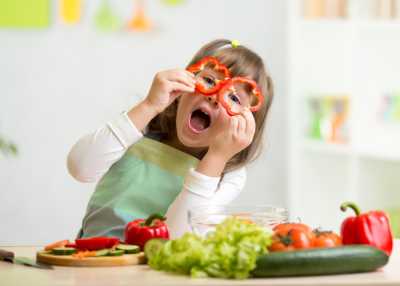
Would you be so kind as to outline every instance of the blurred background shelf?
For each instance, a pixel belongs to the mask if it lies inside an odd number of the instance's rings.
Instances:
[[[400,20],[386,20],[379,19],[375,20],[361,20],[356,22],[356,25],[360,28],[375,28],[392,29],[397,30],[395,29],[400,29]]]
[[[380,1],[356,1],[326,0],[332,5],[348,5],[346,12],[338,12],[337,17],[331,16],[325,17],[321,7],[324,0],[296,0],[290,5],[288,41],[289,63],[288,78],[290,79],[288,96],[289,108],[288,130],[289,154],[288,204],[291,211],[292,219],[298,218],[316,227],[320,226],[339,230],[340,224],[345,215],[339,211],[340,202],[351,200],[359,202],[361,209],[386,209],[395,218],[400,211],[400,118],[389,121],[382,114],[382,104],[384,96],[388,94],[398,94],[400,87],[400,18],[395,18],[391,13],[384,11],[388,16],[377,18],[375,9]],[[346,116],[346,127],[347,143],[331,143],[323,133],[320,140],[309,139],[309,130],[313,124],[310,117],[310,111],[306,108],[310,103],[310,98],[320,98],[321,102],[340,96],[348,96],[349,106]],[[305,14],[305,5],[318,5],[309,11],[313,16]],[[321,132],[327,130],[324,126]]]
[[[400,164],[400,148],[397,150],[392,150],[378,149],[378,150],[370,148],[363,148],[358,150],[357,151],[357,155],[360,157],[368,158],[373,159],[384,161],[388,161]]]
[[[303,141],[303,150],[310,153],[315,153],[325,155],[351,156],[359,158],[367,158],[385,161],[396,162],[400,164],[400,147],[392,149],[390,148],[386,149],[382,147],[380,148],[375,148],[366,146],[356,148],[348,144],[334,143],[330,143],[318,140],[308,139]]]
[[[313,152],[323,154],[327,154],[345,156],[349,156],[354,155],[354,153],[351,146],[345,144],[333,143],[329,143],[317,140],[310,139],[306,139],[303,143],[303,147],[305,151],[309,152]]]

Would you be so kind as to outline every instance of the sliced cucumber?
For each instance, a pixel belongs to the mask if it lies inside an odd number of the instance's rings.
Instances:
[[[155,238],[157,239],[152,239],[146,242],[144,249],[144,252],[147,259],[150,259],[161,250],[164,245],[168,240],[164,239],[159,239]]]
[[[108,256],[120,256],[124,255],[124,250],[114,249],[116,250],[111,250],[108,252]]]
[[[52,254],[57,255],[71,255],[75,253],[76,251],[76,249],[74,248],[62,247],[58,247],[60,248],[53,248],[51,251]]]
[[[96,253],[96,257],[107,256],[109,254],[110,250],[111,249],[100,249],[102,250],[97,250]]]
[[[121,250],[123,250],[125,254],[135,254],[140,252],[140,247],[136,245],[120,244],[118,245],[117,245],[116,249]]]
[[[387,264],[389,257],[382,251],[376,248],[364,245],[358,245],[356,246],[348,246],[328,248],[302,250],[294,251],[268,253],[257,258],[256,268],[254,269],[253,274],[256,277],[274,277],[322,275],[352,273],[373,271]]]

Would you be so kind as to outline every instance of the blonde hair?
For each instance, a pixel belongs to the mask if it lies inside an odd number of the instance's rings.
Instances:
[[[257,82],[265,98],[264,104],[257,112],[253,113],[256,125],[256,129],[252,143],[246,148],[231,158],[227,163],[225,167],[224,172],[235,170],[255,160],[260,154],[262,149],[263,135],[266,120],[268,112],[272,103],[273,95],[273,83],[271,78],[266,71],[263,61],[259,56],[249,49],[244,46],[240,45],[236,47],[232,47],[231,40],[219,39],[211,42],[202,47],[194,56],[188,65],[188,67],[206,56],[211,56],[215,57],[229,69],[232,76],[245,76],[250,78]],[[165,139],[170,139],[170,136],[176,136],[176,118],[178,102],[177,100],[167,108],[150,122],[148,128],[148,133],[155,133],[160,135]]]

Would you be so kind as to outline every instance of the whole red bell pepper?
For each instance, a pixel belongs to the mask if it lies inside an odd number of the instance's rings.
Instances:
[[[341,205],[341,210],[346,211],[348,207],[354,210],[356,216],[345,219],[341,226],[341,233],[343,244],[347,245],[350,244],[367,244],[382,250],[389,256],[391,254],[393,246],[393,238],[392,233],[387,215],[382,211],[372,211],[361,214],[359,208],[354,203],[346,202]]]
[[[158,214],[154,214],[145,219],[137,219],[127,224],[125,230],[125,243],[137,245],[143,250],[145,243],[149,240],[155,238],[169,239],[169,234],[167,226],[164,222],[165,219],[166,218]]]
[[[75,242],[76,248],[80,249],[81,250],[98,250],[106,248],[111,248],[116,245],[120,242],[119,238],[115,237],[89,237],[91,238],[86,238],[76,239]]]

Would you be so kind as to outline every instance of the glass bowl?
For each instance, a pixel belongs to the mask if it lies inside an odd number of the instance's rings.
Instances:
[[[217,225],[229,217],[235,217],[252,222],[271,231],[275,225],[289,221],[288,220],[288,213],[285,208],[268,205],[216,205],[211,206],[199,206],[188,211],[188,220],[193,232],[201,236],[205,236],[209,232],[214,230]]]

